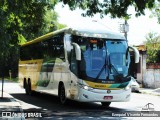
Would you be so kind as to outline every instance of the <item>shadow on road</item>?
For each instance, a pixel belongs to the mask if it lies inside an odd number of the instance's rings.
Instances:
[[[68,100],[67,104],[63,105],[59,103],[58,98],[58,97],[50,95],[39,93],[34,93],[34,95],[33,96],[29,96],[25,94],[19,94],[15,93],[17,94],[11,94],[13,97],[19,100],[24,102],[35,106],[40,107],[40,109],[33,107],[24,110],[29,112],[30,111],[34,112],[37,111],[42,112],[43,117],[56,116],[76,116],[112,116],[110,115],[114,112],[121,112],[126,111],[126,109],[122,109],[113,107],[105,108],[100,105],[102,104],[94,103],[85,103],[69,100]]]

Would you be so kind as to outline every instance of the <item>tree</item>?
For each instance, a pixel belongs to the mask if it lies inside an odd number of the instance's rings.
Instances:
[[[29,40],[34,38],[45,33],[46,32],[59,28],[63,27],[66,25],[57,24],[57,22],[56,21],[52,21],[52,18],[56,18],[56,14],[53,10],[54,10],[54,6],[60,1],[64,3],[64,4],[68,4],[71,10],[76,10],[74,9],[79,8],[86,11],[86,13],[81,14],[84,16],[92,16],[97,13],[100,13],[101,18],[102,16],[110,14],[112,18],[118,17],[119,18],[124,17],[129,19],[130,15],[127,11],[130,6],[135,6],[136,16],[142,15],[140,14],[145,14],[144,11],[147,7],[148,8],[150,9],[154,7],[155,0],[104,0],[102,3],[102,0],[59,0],[61,1],[56,0],[0,0],[0,46],[1,50],[0,55],[0,61],[3,66],[3,62],[7,63],[8,56],[11,56],[10,54],[10,50],[15,50],[15,54],[18,54],[18,43],[21,42],[25,42],[25,39]],[[49,19],[45,20],[45,16],[49,16]],[[52,15],[50,17],[49,12],[54,14]],[[13,55],[13,56],[17,56],[18,55]],[[46,22],[47,24],[44,23]]]
[[[86,10],[86,12],[81,15],[86,16],[92,16],[97,13],[100,13],[101,18],[102,17],[105,15],[106,15],[110,14],[112,18],[117,18],[115,17],[122,18],[129,18],[131,14],[127,13],[127,11],[130,6],[133,6],[135,8],[136,16],[140,16],[142,13],[144,16],[145,12],[143,11],[147,8],[151,9],[152,8],[154,7],[155,0],[102,0],[104,1],[100,0],[59,0],[61,1],[65,4],[68,4],[71,10],[76,10],[74,9],[79,8],[83,10]]]
[[[18,64],[19,43],[23,43],[27,40],[29,40],[46,33],[51,31],[51,29],[56,30],[59,26],[60,25],[57,21],[58,15],[53,11],[54,7],[57,2],[57,0],[0,0],[0,51],[0,66],[10,66],[11,69],[15,69],[11,71],[16,71],[18,70],[14,66]],[[45,17],[47,14],[47,18]],[[0,72],[2,72],[1,69]]]
[[[147,56],[148,54],[147,59],[147,63],[153,63],[160,62],[159,60],[159,56],[158,56],[160,52],[160,40],[157,34],[158,33],[152,32],[151,32],[147,34],[146,37],[146,41],[144,42],[146,47],[147,47]]]
[[[154,8],[152,9],[152,13],[151,17],[157,17],[159,25],[160,23],[160,2],[156,2],[156,4],[154,4]]]
[[[159,39],[158,39],[157,35],[158,37],[158,33],[152,32],[150,32],[145,36],[146,40],[147,41],[143,42],[149,45],[152,44],[157,43]]]

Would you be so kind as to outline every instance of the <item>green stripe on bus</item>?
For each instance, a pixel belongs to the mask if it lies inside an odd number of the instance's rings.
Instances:
[[[121,84],[113,84],[108,88],[118,88],[120,85]]]
[[[121,85],[117,88],[125,88],[129,83],[130,82],[127,82],[120,84]]]

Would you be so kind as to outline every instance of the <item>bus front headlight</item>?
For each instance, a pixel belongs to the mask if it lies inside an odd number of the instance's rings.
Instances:
[[[87,86],[82,87],[87,90],[90,88]]]
[[[94,89],[86,85],[84,85],[80,83],[78,83],[78,85],[79,87],[89,91],[92,90]]]
[[[86,90],[90,91],[94,89],[88,86],[87,86],[82,87]]]

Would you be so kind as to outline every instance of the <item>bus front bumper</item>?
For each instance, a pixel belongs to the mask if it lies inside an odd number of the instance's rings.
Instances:
[[[79,95],[78,100],[82,102],[122,102],[129,101],[131,96],[131,89],[127,90],[122,89],[118,90],[110,90],[108,93],[108,90],[101,90],[95,89],[91,91],[86,90],[82,88],[80,88],[79,91]]]

